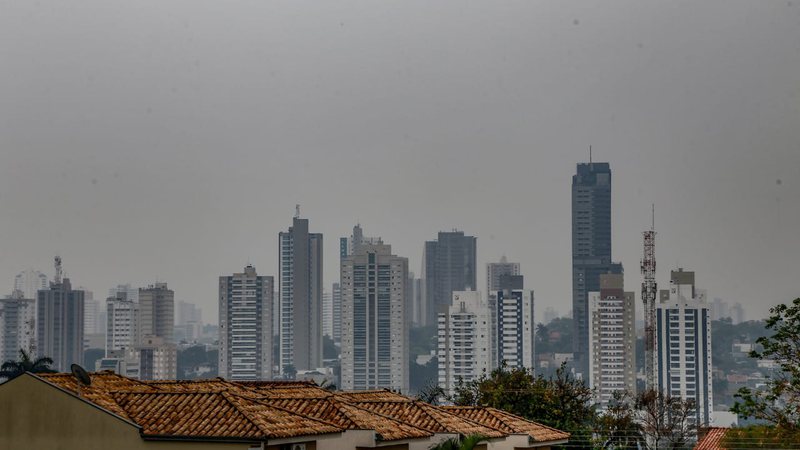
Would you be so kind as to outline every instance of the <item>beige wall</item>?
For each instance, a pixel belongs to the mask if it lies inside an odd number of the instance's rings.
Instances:
[[[146,441],[141,438],[137,428],[40,380],[28,375],[24,375],[0,386],[0,449],[92,450],[168,450],[247,450],[250,446],[245,443],[209,443]]]

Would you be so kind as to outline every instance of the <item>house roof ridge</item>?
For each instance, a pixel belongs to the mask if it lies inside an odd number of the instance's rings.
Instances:
[[[238,393],[224,391],[222,394],[225,395],[227,400],[231,401],[230,397],[237,397],[247,401],[257,403],[263,406],[281,411],[294,416],[299,417],[333,427],[341,431],[345,431],[342,427],[336,424],[314,417],[304,414],[279,406],[268,403],[263,400],[269,400],[265,398],[252,398],[241,395]],[[240,411],[239,405],[232,403]],[[257,423],[256,425],[261,429],[261,428]],[[249,412],[245,413],[249,415]]]

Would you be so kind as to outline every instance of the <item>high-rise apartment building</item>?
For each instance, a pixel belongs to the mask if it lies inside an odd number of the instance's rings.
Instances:
[[[84,292],[79,290],[73,290],[69,278],[60,279],[58,275],[54,282],[50,283],[49,289],[38,291],[37,302],[37,355],[50,357],[54,361],[53,368],[58,371],[68,371],[72,363],[83,364],[84,334]]]
[[[115,295],[107,298],[106,303],[106,357],[110,357],[111,352],[124,350],[135,347],[139,343],[138,334],[138,325],[139,307],[138,303],[132,300],[128,299],[128,292],[124,290],[115,291]]]
[[[133,287],[129,284],[120,284],[115,287],[110,289],[109,290],[108,297],[113,298],[125,298],[126,300],[138,303],[139,299],[139,288]],[[119,293],[124,293],[124,297],[119,297]]]
[[[25,298],[22,291],[16,290],[9,296],[0,300],[0,361],[18,360],[20,350],[24,350],[30,354],[34,353],[36,341],[35,337],[36,329],[36,300],[29,298]]]
[[[499,366],[504,363],[510,368],[523,368],[535,369],[535,334],[534,295],[533,291],[524,289],[524,278],[520,275],[502,275],[499,282],[499,289],[490,293],[489,298],[489,307],[492,314],[493,331],[492,336],[494,366]]]
[[[415,327],[421,326],[425,321],[425,307],[423,287],[423,279],[417,278],[413,272],[409,272],[408,287],[408,299],[407,303],[409,306],[410,326]]]
[[[322,325],[323,257],[323,235],[318,233],[309,233],[309,220],[295,216],[292,225],[287,232],[279,232],[279,261],[280,273],[279,282],[280,302],[279,363],[281,375],[287,375],[287,369],[292,368],[297,371],[310,370],[322,367]]]
[[[603,406],[607,405],[617,391],[636,394],[636,369],[635,365],[636,345],[635,312],[635,296],[633,292],[625,292],[623,274],[602,274],[600,278],[600,292],[589,292],[589,311],[590,361],[588,378],[590,386],[595,392],[596,402]]]
[[[331,298],[332,304],[332,338],[335,343],[340,343],[342,330],[342,295],[340,283],[336,282],[332,284]]]
[[[100,310],[100,305],[98,301],[93,299],[93,293],[83,288],[80,289],[84,291],[84,334],[86,335],[98,333],[98,325],[97,321]],[[100,331],[102,334],[103,330]]]
[[[18,291],[22,292],[23,298],[30,299],[36,299],[39,290],[48,290],[48,279],[45,273],[32,269],[27,269],[15,276],[14,283],[14,291]]]
[[[157,336],[147,336],[142,338],[140,344],[135,348],[133,353],[127,350],[125,360],[128,366],[137,365],[135,377],[141,380],[173,380],[177,378],[177,346],[173,343],[167,342],[164,338]]]
[[[332,339],[333,333],[333,303],[332,292],[327,291],[323,291],[322,302],[322,334]]]
[[[446,311],[450,304],[452,293],[456,291],[477,290],[477,239],[472,236],[466,236],[462,231],[438,232],[438,239],[434,241],[428,241],[424,244],[422,275],[424,280],[425,322],[421,325],[436,325],[438,312]]]
[[[659,364],[657,378],[659,390],[672,396],[694,401],[697,408],[697,424],[702,425],[711,425],[713,408],[712,375],[711,319],[705,290],[697,289],[695,285],[695,273],[680,269],[671,272],[669,290],[660,291],[660,302],[656,305],[658,356]]]
[[[438,314],[438,342],[437,349],[438,371],[438,384],[448,395],[452,395],[457,384],[461,380],[466,383],[479,379],[483,375],[487,375],[493,370],[492,325],[492,315],[488,304],[482,297],[480,291],[455,291],[452,296],[452,302],[447,311]]]
[[[486,283],[487,292],[495,291],[500,289],[500,278],[504,275],[520,275],[520,264],[515,262],[508,262],[506,257],[502,256],[500,262],[490,263],[487,264],[487,276]]]
[[[574,330],[573,337],[573,348],[577,369],[582,376],[588,376],[589,318],[588,293],[600,291],[599,275],[608,273],[617,274],[622,273],[622,266],[618,263],[612,263],[611,226],[611,171],[608,163],[590,163],[578,163],[576,173],[572,178],[572,236],[573,300],[572,305]]]
[[[272,317],[274,282],[273,276],[258,276],[253,265],[247,265],[243,272],[219,278],[219,332],[220,336],[219,357],[219,374],[224,378],[234,380],[272,380],[273,363],[272,342],[273,342]]]
[[[138,326],[138,337],[140,341],[148,337],[159,337],[166,343],[174,343],[175,310],[174,293],[165,282],[158,282],[145,288],[140,288],[138,294],[139,311]]]
[[[408,329],[406,305],[406,287],[408,275],[408,259],[391,254],[391,246],[379,242],[359,245],[354,254],[343,258],[341,268],[342,315],[341,364],[341,387],[347,390],[359,390],[385,388],[399,390],[404,392],[408,390]]]

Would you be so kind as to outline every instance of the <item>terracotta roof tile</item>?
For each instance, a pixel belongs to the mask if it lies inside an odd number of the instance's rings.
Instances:
[[[250,439],[276,438],[341,432],[341,429],[326,423],[225,392],[114,392],[114,399],[133,421],[142,427],[142,434],[152,436],[204,437]]]
[[[559,441],[568,439],[570,434],[523,418],[494,408],[484,407],[469,407],[447,406],[444,409],[461,417],[466,418],[490,427],[498,429],[507,433],[523,434],[527,434],[537,442]]]
[[[263,400],[270,404],[284,408],[288,410],[330,422],[347,429],[374,430],[379,435],[381,439],[386,441],[429,437],[433,434],[425,429],[413,426],[391,417],[382,415],[336,398],[331,394],[324,398],[272,398]]]
[[[405,400],[380,402],[376,401],[352,402],[357,406],[370,411],[399,420],[412,426],[436,433],[458,433],[464,435],[479,434],[489,437],[501,437],[505,435],[502,431],[459,416],[424,402],[416,401],[406,398]]]
[[[134,391],[153,391],[153,388],[137,380],[121,376],[109,371],[89,373],[91,381],[90,386],[84,386],[78,383],[77,379],[70,373],[40,374],[35,375],[46,381],[75,394],[125,419],[130,419],[114,400],[110,393],[115,390],[124,389]]]
[[[729,428],[726,428],[713,427],[708,429],[704,437],[698,442],[694,448],[694,450],[722,450],[723,448],[721,444]]]

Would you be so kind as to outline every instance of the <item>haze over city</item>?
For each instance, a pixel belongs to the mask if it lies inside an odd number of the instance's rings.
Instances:
[[[75,4],[18,2],[4,4],[0,20],[0,99],[0,289],[10,293],[14,275],[29,267],[51,274],[53,255],[60,254],[72,282],[102,295],[115,284],[167,281],[178,299],[202,305],[206,321],[215,322],[218,277],[254,263],[260,274],[277,275],[278,232],[288,228],[298,203],[313,232],[325,234],[325,286],[339,278],[338,240],[360,222],[368,236],[380,236],[419,273],[423,242],[434,239],[438,231],[456,228],[478,238],[479,281],[487,263],[504,256],[521,264],[527,287],[536,291],[537,312],[551,305],[565,314],[571,305],[570,186],[576,163],[588,161],[591,144],[594,161],[610,162],[613,175],[613,255],[626,267],[625,288],[638,291],[642,231],[650,227],[650,205],[655,202],[659,285],[667,285],[668,270],[680,267],[697,272],[697,282],[712,297],[743,304],[749,317],[765,317],[769,306],[795,298],[800,215],[800,5],[789,2],[726,1],[620,2],[614,9],[587,2],[517,2],[468,5],[457,2],[382,4],[349,1],[330,4],[277,3],[188,1],[135,3],[86,1]]]

